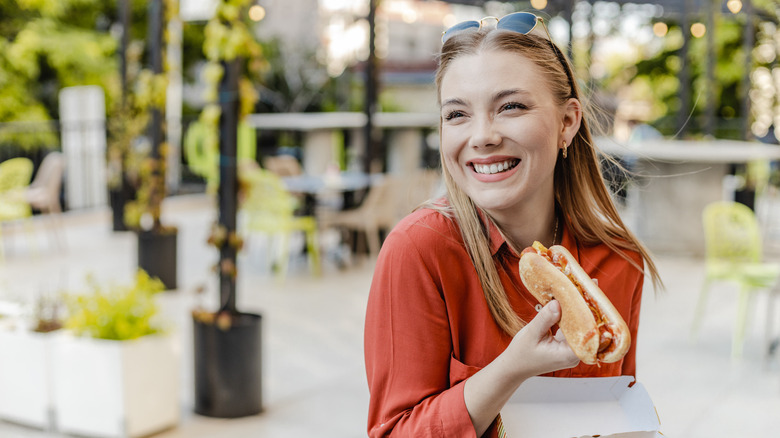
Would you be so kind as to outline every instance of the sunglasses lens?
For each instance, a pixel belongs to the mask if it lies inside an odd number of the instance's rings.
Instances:
[[[460,23],[456,24],[445,31],[442,36],[442,43],[446,42],[451,36],[461,31],[469,29],[477,29],[480,27],[480,23],[477,21],[465,21]]]
[[[503,29],[512,31],[523,34],[527,34],[536,26],[537,20],[536,15],[526,12],[519,12],[507,15],[500,19],[496,27],[499,29]]]

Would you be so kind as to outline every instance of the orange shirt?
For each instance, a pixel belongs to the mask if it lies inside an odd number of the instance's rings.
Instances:
[[[495,323],[488,308],[476,273],[455,223],[440,213],[424,208],[412,214],[399,223],[388,236],[379,255],[371,287],[366,314],[364,341],[366,367],[370,396],[368,426],[369,436],[432,437],[476,437],[475,432],[465,405],[463,390],[464,381],[498,356],[512,340]],[[548,375],[566,377],[635,375],[635,355],[643,279],[643,274],[604,245],[585,247],[577,243],[568,230],[564,230],[562,242],[606,294],[624,318],[630,330],[633,342],[626,356],[619,362],[599,366],[583,364]],[[533,319],[537,302],[522,284],[517,267],[520,258],[509,247],[496,227],[491,225],[490,233],[493,256],[511,304],[519,316],[526,321]],[[484,436],[497,437],[495,423]],[[631,255],[641,265],[639,254]]]

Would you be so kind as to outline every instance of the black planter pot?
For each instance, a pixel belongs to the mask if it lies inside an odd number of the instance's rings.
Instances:
[[[169,230],[171,231],[159,232],[138,232],[138,267],[144,270],[152,277],[157,277],[161,280],[168,290],[177,288],[177,230]]]
[[[195,395],[195,413],[205,416],[223,418],[234,418],[255,415],[262,411],[261,328],[261,316],[254,314],[239,314],[231,327],[227,330],[223,330],[213,324],[206,324],[196,318],[193,319]]]

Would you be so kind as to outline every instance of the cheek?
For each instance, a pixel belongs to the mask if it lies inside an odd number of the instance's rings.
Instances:
[[[441,138],[441,154],[444,162],[449,168],[451,172],[455,170],[453,167],[459,167],[458,160],[462,147],[457,139],[457,136],[450,130],[443,130]]]

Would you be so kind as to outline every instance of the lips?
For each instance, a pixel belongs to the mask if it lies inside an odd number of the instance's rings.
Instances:
[[[506,159],[506,160],[491,162],[493,163],[480,163],[472,162],[471,164],[476,173],[486,175],[490,175],[505,172],[514,168],[519,164],[520,160],[516,159]]]

